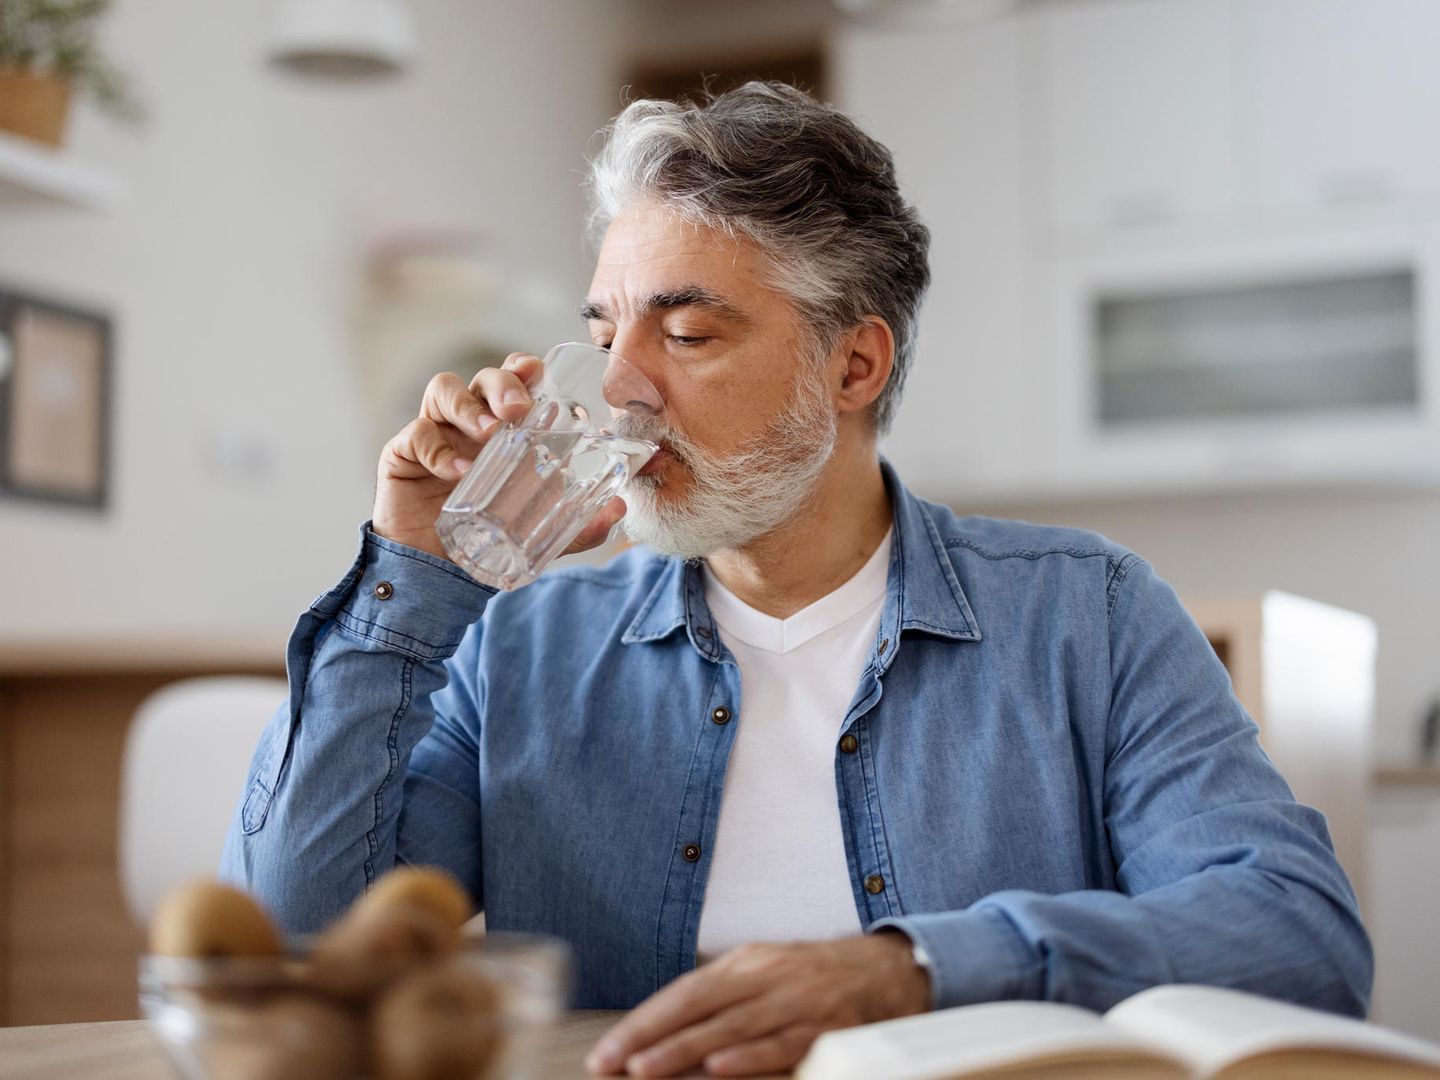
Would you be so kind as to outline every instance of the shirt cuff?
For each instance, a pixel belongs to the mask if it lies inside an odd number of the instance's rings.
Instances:
[[[352,635],[421,660],[445,660],[455,652],[469,627],[478,621],[497,590],[476,581],[450,561],[383,538],[371,532],[368,520],[360,529],[361,541],[355,564],[336,587],[316,600],[310,611],[335,622]]]
[[[931,1009],[939,1009],[998,1000],[1040,999],[1043,987],[1042,966],[1021,935],[999,909],[974,907],[963,911],[921,914],[879,919],[867,928],[867,934],[888,927],[903,931],[928,957],[931,982]]]

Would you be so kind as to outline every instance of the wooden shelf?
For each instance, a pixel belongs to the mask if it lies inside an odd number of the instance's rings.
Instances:
[[[1389,789],[1410,788],[1432,788],[1440,790],[1440,764],[1415,764],[1413,765],[1389,765],[1377,767],[1373,775],[1373,782],[1378,787]]]
[[[205,673],[274,668],[283,669],[287,636],[282,632],[214,635],[174,633],[166,634],[149,633],[18,639],[0,639],[0,679],[144,672]]]
[[[34,141],[5,132],[0,132],[0,210],[21,206],[65,207],[97,211],[108,209],[118,200],[123,187],[115,176],[82,163],[62,151],[52,149]]]

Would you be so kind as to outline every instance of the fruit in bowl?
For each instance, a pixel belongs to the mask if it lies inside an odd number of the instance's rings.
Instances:
[[[562,941],[537,935],[476,933],[464,928],[471,909],[467,894],[447,875],[432,869],[401,868],[385,876],[336,921],[315,936],[285,942],[262,907],[244,892],[211,880],[180,886],[161,904],[152,922],[149,953],[140,964],[140,1005],[181,1073],[192,1080],[279,1080],[292,1077],[337,1080],[369,1076],[390,1080],[472,1077],[493,1080],[520,1076],[534,1057],[539,1037],[563,1010],[568,995],[569,949]]]

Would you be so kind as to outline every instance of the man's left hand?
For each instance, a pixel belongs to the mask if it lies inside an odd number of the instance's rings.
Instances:
[[[747,944],[675,980],[634,1009],[599,1041],[585,1061],[591,1071],[648,1077],[671,1076],[699,1068],[716,1075],[745,1075],[790,1071],[822,1032],[921,1012],[929,1008],[929,974],[914,964],[910,939],[896,930],[820,942]]]

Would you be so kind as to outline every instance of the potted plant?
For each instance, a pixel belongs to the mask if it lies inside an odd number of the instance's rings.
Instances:
[[[71,93],[89,96],[101,111],[122,122],[136,124],[144,117],[141,105],[132,93],[127,77],[104,58],[97,44],[97,21],[109,9],[111,0],[0,0],[0,128],[52,145],[61,144]]]

